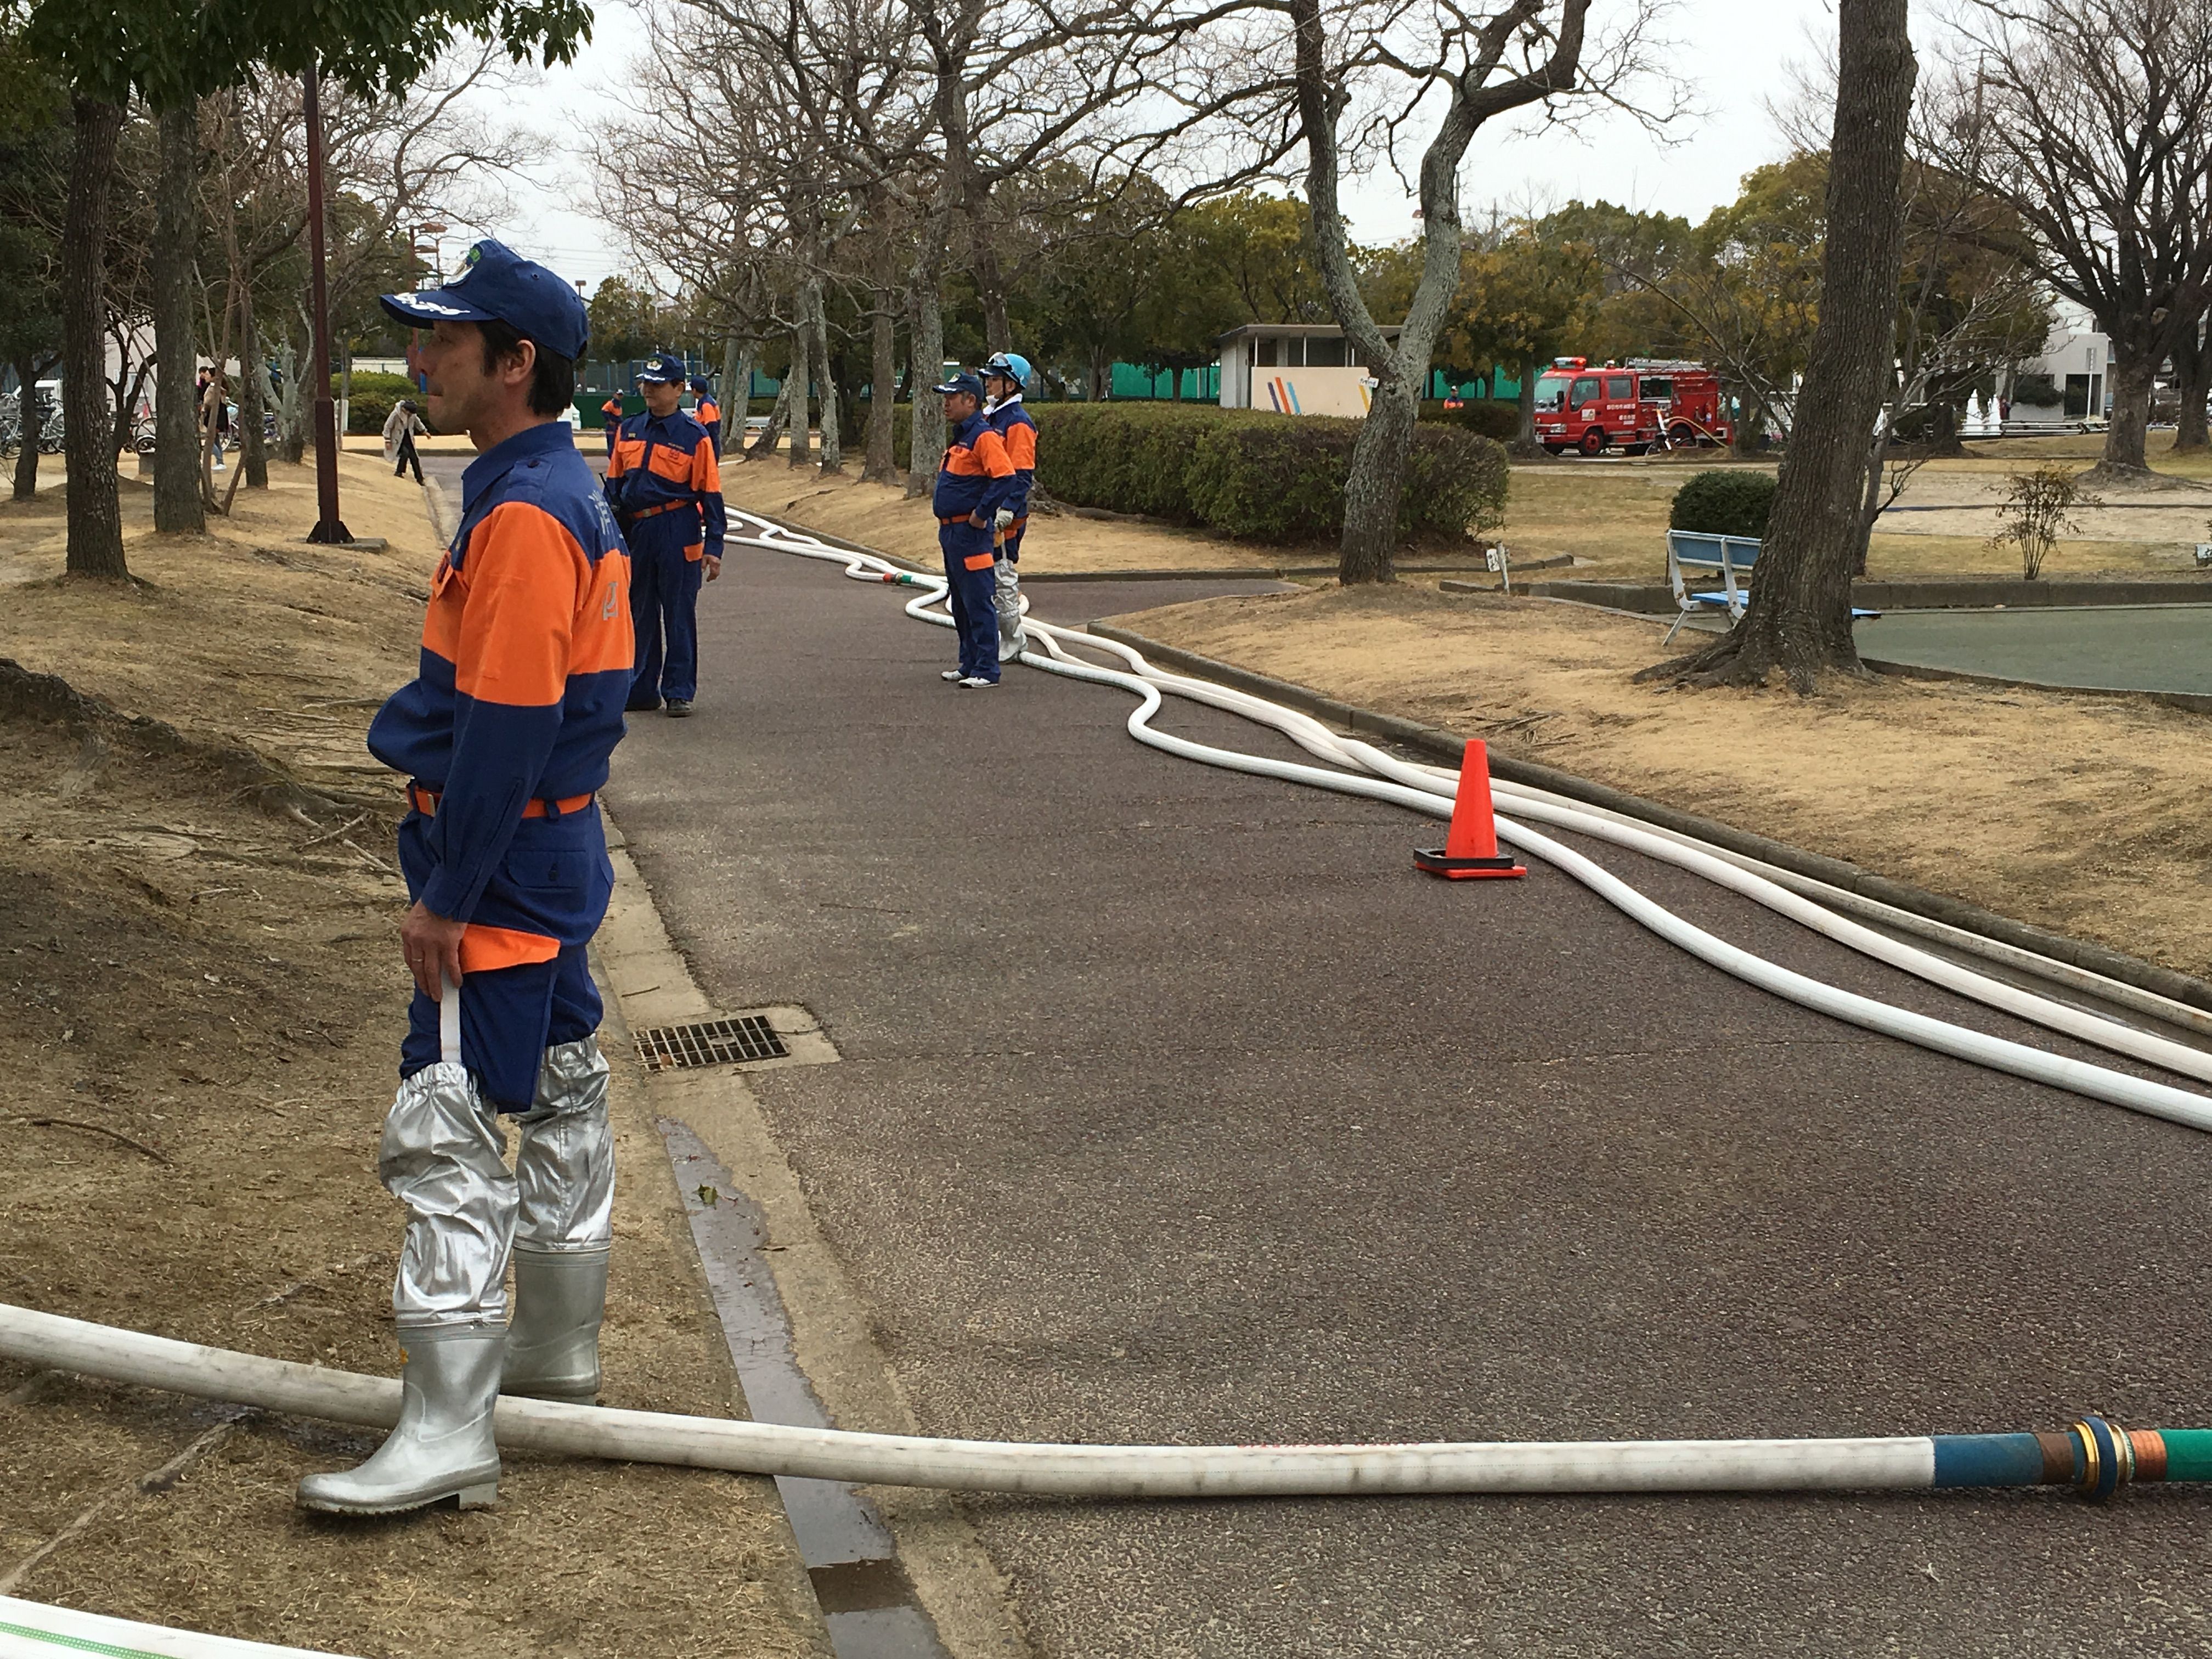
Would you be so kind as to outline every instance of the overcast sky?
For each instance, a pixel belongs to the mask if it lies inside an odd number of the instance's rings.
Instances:
[[[1784,92],[1790,65],[1811,61],[1833,28],[1832,0],[1680,0],[1662,27],[1677,47],[1671,55],[1701,112],[1675,124],[1662,143],[1623,115],[1595,118],[1577,135],[1535,131],[1534,121],[1492,125],[1479,134],[1468,156],[1462,202],[1470,218],[1494,202],[1512,209],[1600,197],[1637,210],[1657,210],[1695,219],[1735,196],[1741,174],[1786,151],[1765,106]],[[585,135],[594,117],[622,106],[627,66],[648,45],[640,18],[623,0],[608,0],[599,8],[593,40],[574,65],[549,71],[533,107],[558,115],[540,124],[558,146],[555,157],[514,194],[514,211],[493,232],[519,249],[592,284],[626,268],[618,240],[580,206],[591,155]],[[1385,174],[1358,182],[1346,194],[1355,238],[1371,244],[1395,240],[1416,228],[1405,190]],[[443,248],[447,269],[456,266],[462,244],[450,239]],[[1593,12],[1600,15],[1620,0],[1599,0]]]

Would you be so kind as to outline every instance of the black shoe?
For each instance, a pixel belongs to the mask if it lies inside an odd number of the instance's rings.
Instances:
[[[662,705],[657,697],[651,701],[641,702],[635,702],[625,703],[624,713],[657,712]]]
[[[684,718],[690,716],[693,712],[693,704],[690,699],[672,698],[666,699],[665,712],[669,718]]]

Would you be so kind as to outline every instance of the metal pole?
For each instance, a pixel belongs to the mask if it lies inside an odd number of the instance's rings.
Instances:
[[[324,148],[319,112],[318,70],[311,64],[303,76],[304,112],[307,132],[308,209],[311,259],[311,301],[314,386],[313,414],[319,517],[307,540],[337,544],[353,540],[339,515],[337,424],[330,380],[332,354],[327,300],[324,185]]]

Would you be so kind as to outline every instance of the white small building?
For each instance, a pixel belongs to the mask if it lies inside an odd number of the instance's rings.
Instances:
[[[1999,378],[1997,395],[2006,424],[2043,424],[2103,421],[2108,418],[2111,403],[2109,340],[2088,318],[2062,307],[2040,355]]]
[[[1373,378],[1339,325],[1255,323],[1241,326],[1218,337],[1220,357],[1219,404],[1225,409],[1255,408],[1284,413],[1361,417],[1367,412]],[[1392,339],[1401,331],[1390,325],[1381,331]]]

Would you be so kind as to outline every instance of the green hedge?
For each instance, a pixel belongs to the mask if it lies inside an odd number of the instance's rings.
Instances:
[[[1040,428],[1039,486],[1060,501],[1208,528],[1233,538],[1282,545],[1331,538],[1341,533],[1344,486],[1360,422],[1158,404],[1052,404],[1032,410]],[[1436,424],[1416,428],[1401,502],[1401,532],[1455,537],[1498,522],[1504,501],[1507,476],[1504,453],[1496,443],[1471,432]]]
[[[351,377],[347,425],[349,434],[380,434],[395,404],[403,398],[413,398],[428,423],[422,395],[413,381],[404,375],[377,371],[356,371]],[[331,394],[335,399],[342,388],[338,376],[331,376]]]
[[[1756,538],[1764,538],[1778,482],[1775,475],[1761,470],[1708,470],[1693,475],[1677,491],[1671,504],[1670,529]]]
[[[1466,400],[1459,410],[1447,409],[1441,400],[1425,401],[1420,405],[1419,418],[1422,422],[1455,425],[1504,444],[1514,441],[1522,435],[1519,404],[1485,398]]]

